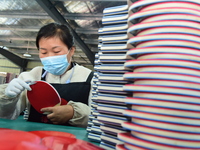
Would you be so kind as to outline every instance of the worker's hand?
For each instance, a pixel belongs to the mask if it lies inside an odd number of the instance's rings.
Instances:
[[[45,113],[46,112],[51,113],[47,115],[47,118],[54,124],[63,124],[67,123],[70,119],[72,119],[74,114],[74,110],[72,106],[70,105],[62,105],[60,106],[49,107],[43,108],[40,110]]]
[[[26,89],[30,91],[31,89],[29,85],[30,84],[28,84],[24,81],[18,78],[14,78],[16,79],[11,80],[11,82],[10,82],[5,90],[5,95],[8,97],[15,97],[21,93],[22,91]]]

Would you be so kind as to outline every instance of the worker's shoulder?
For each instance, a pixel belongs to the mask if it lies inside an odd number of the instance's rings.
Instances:
[[[78,64],[77,63],[75,67],[77,68],[75,69],[81,71],[79,72],[83,71],[89,73],[93,70],[90,69],[85,67]]]
[[[40,74],[43,68],[43,66],[37,66],[33,68],[30,70],[30,73],[39,73],[40,71]]]
[[[21,73],[20,76],[29,75],[36,75],[41,74],[43,66],[42,68],[42,66],[38,66],[33,68],[29,71],[26,71]]]

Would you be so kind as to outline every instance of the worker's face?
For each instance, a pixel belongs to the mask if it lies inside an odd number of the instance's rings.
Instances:
[[[72,47],[69,52],[69,50],[67,46],[57,37],[53,37],[49,38],[41,38],[39,42],[39,57],[42,58],[52,56],[60,55],[69,54],[67,55],[68,59],[69,60],[70,60],[74,53],[75,48],[73,47]]]

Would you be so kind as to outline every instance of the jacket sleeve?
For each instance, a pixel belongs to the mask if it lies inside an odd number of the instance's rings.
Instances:
[[[23,108],[21,106],[21,101],[18,101],[18,100],[21,95],[18,96],[13,98],[10,98],[5,95],[5,88],[6,88],[8,84],[1,84],[0,87],[0,118],[11,119],[12,119],[12,120],[17,118],[23,110]]]
[[[10,98],[5,95],[5,88],[9,85],[7,84],[0,84],[0,118],[12,119],[12,120],[17,118],[20,114],[27,106],[28,101],[26,95],[26,90],[24,91],[19,95],[13,98]],[[39,73],[41,72],[41,68],[37,67],[30,72],[24,72],[20,74],[18,78],[19,78],[25,81],[34,81],[39,79],[38,74]]]
[[[68,105],[71,105],[73,107],[74,111],[74,115],[72,119],[70,119],[68,123],[71,125],[79,127],[84,127],[86,128],[88,123],[88,119],[90,114],[90,107],[87,105],[83,103],[79,102],[76,102],[70,101],[69,100]]]

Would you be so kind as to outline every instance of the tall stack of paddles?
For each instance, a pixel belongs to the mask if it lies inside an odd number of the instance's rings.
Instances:
[[[131,68],[133,72],[128,72],[124,74],[123,78],[134,82],[123,87],[124,91],[132,92],[132,96],[127,96],[124,100],[127,104],[131,105],[131,110],[125,110],[122,115],[131,117],[131,120],[121,124],[123,128],[130,132],[124,133],[118,133],[118,138],[124,142],[124,144],[118,144],[115,148],[119,150],[132,149],[143,149],[141,150],[157,149],[184,150],[200,149],[200,50],[200,0],[140,0],[136,2],[132,2],[129,6],[129,16],[128,21],[134,24],[129,27],[127,33],[133,35],[126,43],[135,46],[127,52],[127,56],[135,57],[136,59],[126,61],[123,67]]]
[[[94,65],[95,63],[94,69],[93,84],[92,89],[93,87],[92,91],[92,95],[91,110],[91,114],[90,114],[87,128],[88,134],[88,139],[89,139],[94,142],[100,143],[101,139],[100,137],[102,132],[101,131],[100,127],[101,123],[97,120],[98,113],[99,114],[97,110],[97,105],[96,100],[98,93],[97,85],[98,81],[98,75],[99,77],[97,70],[97,68],[96,68],[99,64],[99,54],[98,52],[95,56],[95,60]]]
[[[128,5],[108,8],[104,10],[102,22],[103,28],[99,29],[99,52],[96,56],[95,64],[94,89],[93,93],[92,114],[90,118],[88,129],[90,139],[99,142],[101,147],[110,150],[115,149],[119,150],[134,149],[140,149],[144,150],[153,149],[172,149],[176,150],[193,149],[200,149],[200,50],[200,0],[194,0],[130,0]]]
[[[128,24],[128,5],[122,5],[120,6],[112,7],[104,9],[102,21],[103,27],[99,29],[99,52],[96,56],[95,65],[94,70],[95,68],[96,79],[95,88],[96,86],[95,93],[96,93],[93,97],[93,102],[95,106],[92,109],[92,118],[89,122],[88,132],[89,130],[88,138],[94,141],[100,140],[100,146],[106,149],[110,150],[114,150],[118,144],[123,144],[123,142],[117,138],[118,133],[122,133],[126,132],[126,129],[122,128],[121,123],[130,119],[123,115],[123,111],[128,108],[124,100],[126,97],[131,95],[131,92],[123,91],[123,86],[129,83],[134,83],[131,81],[125,80],[123,76],[127,72],[132,71],[132,69],[124,67],[124,63],[128,60],[134,59],[130,56],[125,55],[129,49],[133,47],[132,45],[127,45],[128,40],[129,38],[127,34]],[[100,123],[98,125],[90,122],[94,122],[94,119]]]

